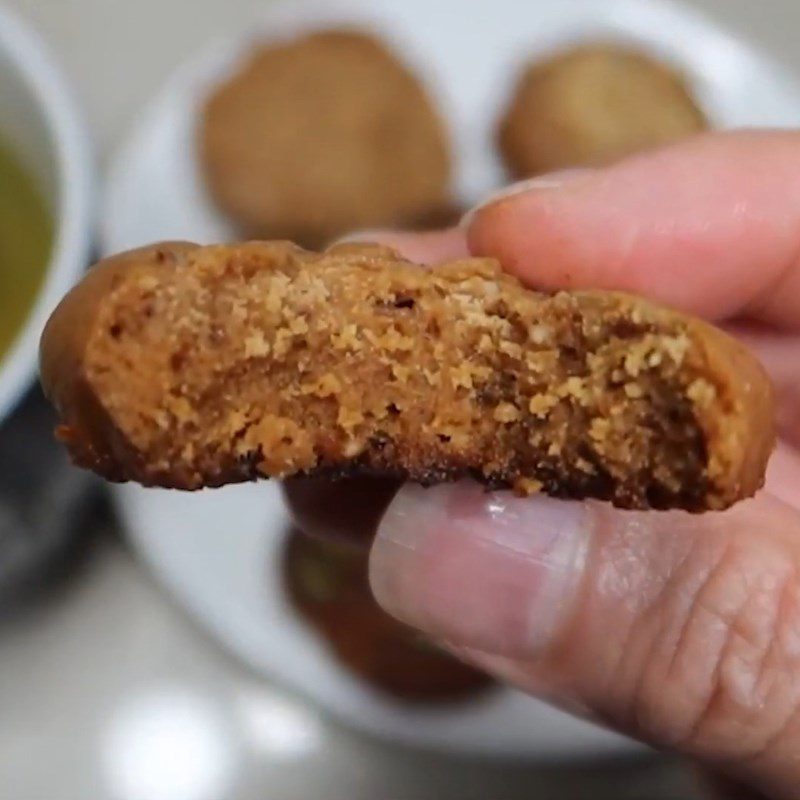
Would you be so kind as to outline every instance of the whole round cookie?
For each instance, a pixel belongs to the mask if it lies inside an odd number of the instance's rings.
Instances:
[[[323,31],[283,43],[258,46],[236,74],[213,91],[206,104],[201,122],[200,149],[208,186],[217,204],[249,235],[265,238],[287,238],[312,247],[351,230],[401,224],[436,211],[449,203],[450,164],[446,129],[419,80],[378,39],[352,31]]]
[[[563,168],[602,165],[639,151],[680,139],[708,128],[708,122],[683,77],[672,68],[642,53],[620,45],[581,45],[530,65],[523,71],[509,106],[499,124],[498,143],[507,168],[515,177],[525,177]]]

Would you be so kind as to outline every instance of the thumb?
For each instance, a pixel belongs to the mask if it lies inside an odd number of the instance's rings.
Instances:
[[[722,514],[644,513],[621,512],[603,504],[516,498],[507,493],[487,493],[466,483],[425,490],[408,485],[393,500],[380,526],[371,557],[371,580],[376,597],[390,613],[425,631],[498,676],[568,708],[583,707],[610,724],[660,746],[673,748],[735,772],[780,796],[790,796],[800,781],[800,765],[796,758],[800,742],[800,681],[800,513],[766,494]]]

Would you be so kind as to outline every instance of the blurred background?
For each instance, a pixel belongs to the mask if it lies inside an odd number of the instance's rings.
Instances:
[[[148,103],[175,68],[219,38],[246,31],[271,3],[261,0],[0,0],[0,7],[19,15],[56,66],[33,61],[40,91],[28,102],[25,80],[3,92],[16,67],[10,55],[0,55],[0,269],[0,316],[9,321],[0,338],[6,359],[0,367],[0,615],[0,798],[15,800],[242,800],[296,798],[419,800],[519,798],[700,798],[692,771],[666,758],[640,750],[612,757],[590,752],[557,759],[438,754],[423,747],[382,741],[334,721],[323,709],[247,665],[195,620],[133,550],[106,488],[70,466],[52,437],[53,414],[32,384],[35,344],[43,313],[103,246],[96,234],[104,225],[103,187],[108,168]],[[800,7],[795,0],[696,0],[688,4],[781,63],[800,82],[800,55],[796,43]],[[69,109],[57,108],[52,119],[36,105],[63,94],[76,102]],[[518,5],[527,16],[560,0],[529,0]],[[44,133],[62,129],[65,146],[52,150]],[[0,15],[0,50],[16,24]],[[331,586],[327,572],[308,591]],[[349,557],[327,554],[330,569]],[[22,263],[33,278],[28,286],[18,269]],[[43,76],[51,67],[59,73],[55,83]],[[310,565],[319,554],[304,554]]]

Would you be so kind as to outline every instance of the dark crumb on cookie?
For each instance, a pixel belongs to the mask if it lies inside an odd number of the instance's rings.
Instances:
[[[261,477],[377,475],[432,484],[470,476],[492,487],[571,498],[599,498],[625,508],[723,509],[759,489],[774,439],[771,387],[762,368],[738,343],[706,323],[629,295],[600,291],[542,294],[525,288],[490,259],[468,259],[423,269],[381,246],[349,243],[315,254],[284,242],[254,242],[234,246],[158,245],[118,256],[96,266],[55,311],[42,338],[42,380],[62,419],[60,434],[77,462],[113,479],[189,490]]]

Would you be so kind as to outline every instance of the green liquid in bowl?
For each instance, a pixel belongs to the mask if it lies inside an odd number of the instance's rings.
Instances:
[[[53,231],[51,216],[32,176],[28,174],[6,145],[0,141],[0,359],[4,355],[23,325],[34,302],[45,274],[52,247]]]

